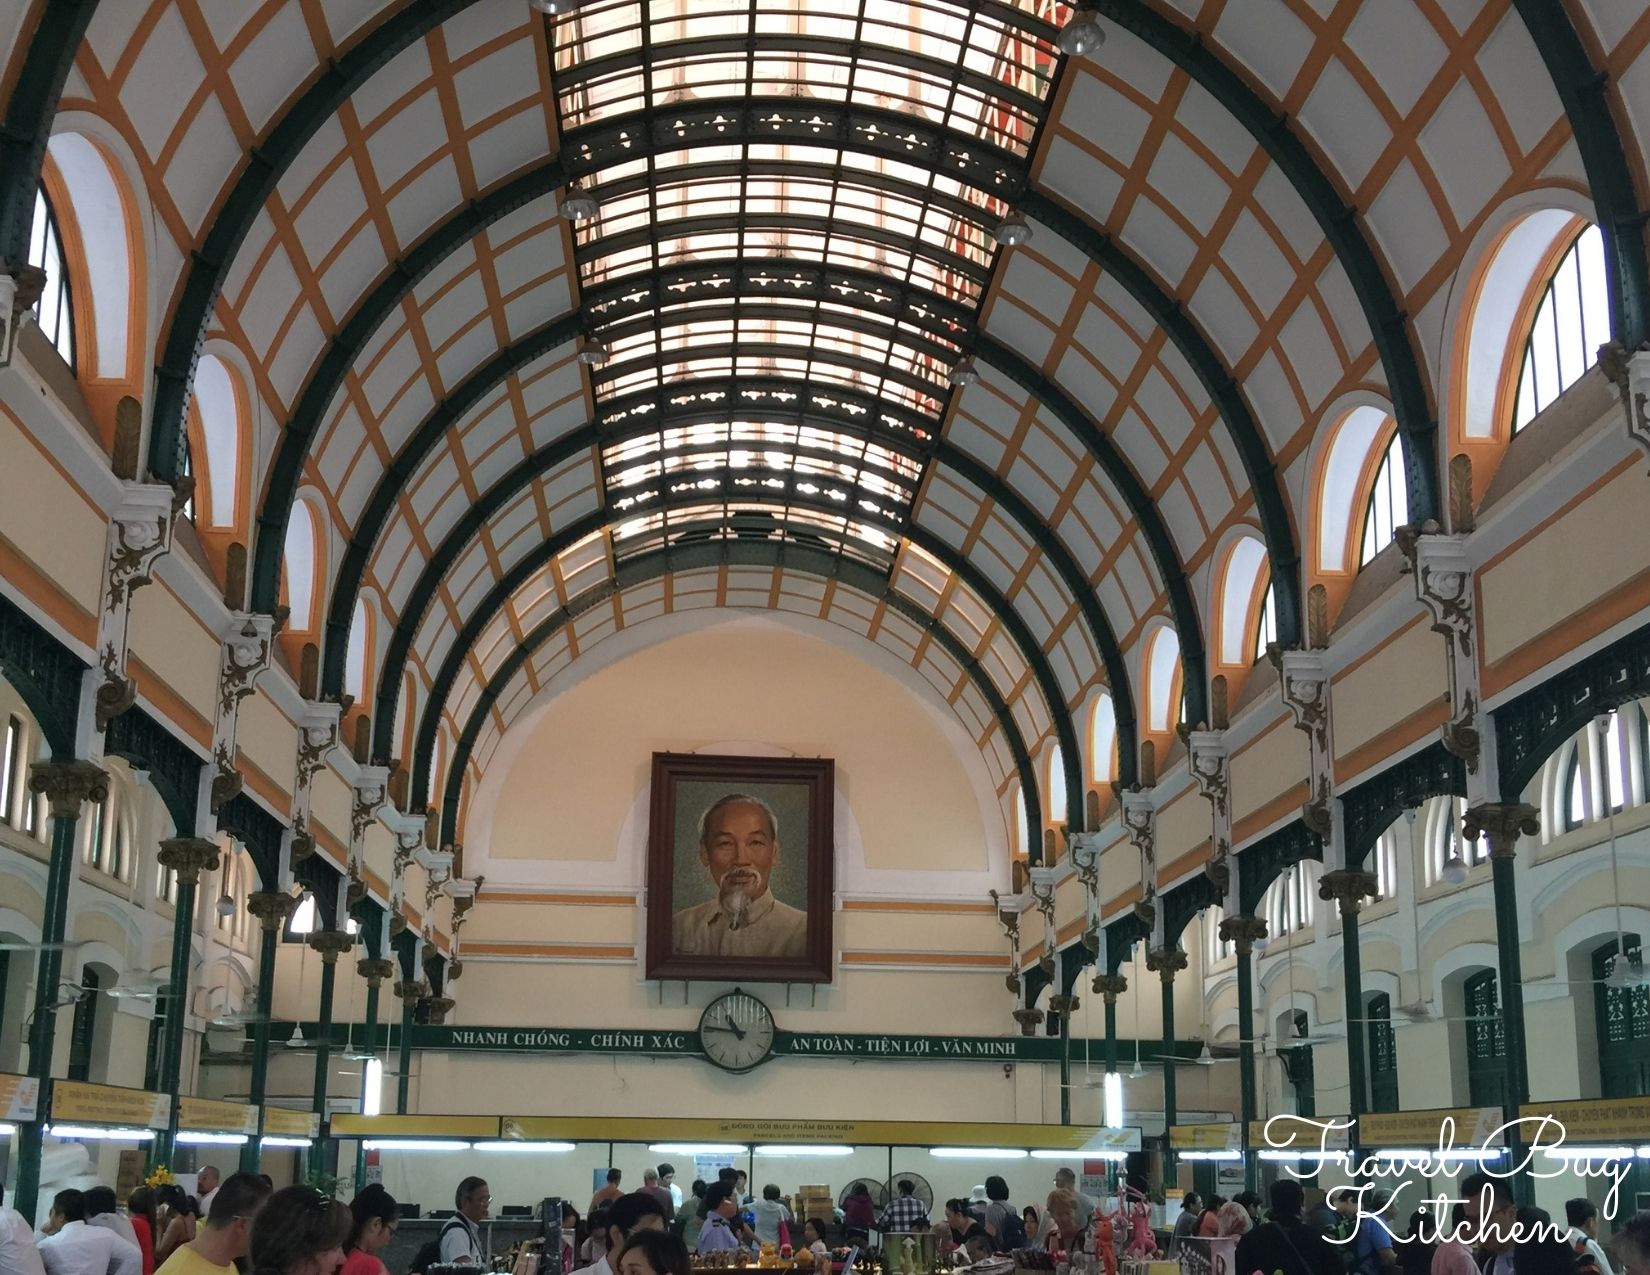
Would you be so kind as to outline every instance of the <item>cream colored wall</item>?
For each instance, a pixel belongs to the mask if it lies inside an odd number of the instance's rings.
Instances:
[[[61,589],[88,615],[97,614],[107,531],[103,517],[23,431],[9,410],[0,410],[0,478],[0,534],[47,579]]]

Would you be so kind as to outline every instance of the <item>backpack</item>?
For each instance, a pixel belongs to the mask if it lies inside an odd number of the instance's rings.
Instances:
[[[1024,1223],[1019,1213],[1006,1205],[997,1239],[999,1251],[1012,1251],[1027,1247],[1027,1236]]]
[[[414,1256],[409,1267],[409,1275],[423,1275],[430,1267],[441,1263],[441,1245],[446,1234],[454,1227],[466,1227],[463,1218],[454,1216],[441,1227],[436,1237],[423,1244]]]

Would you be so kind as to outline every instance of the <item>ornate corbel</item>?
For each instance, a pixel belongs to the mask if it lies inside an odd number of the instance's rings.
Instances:
[[[1044,950],[1038,961],[1039,967],[1046,976],[1053,978],[1056,966],[1055,951],[1058,940],[1055,913],[1056,897],[1056,875],[1053,869],[1034,867],[1028,871],[1028,888],[1037,909],[1042,916],[1044,925]]]
[[[1642,348],[1630,353],[1618,342],[1611,341],[1600,347],[1598,361],[1606,376],[1617,386],[1623,404],[1628,440],[1650,456],[1650,352]]]
[[[25,263],[0,263],[0,369],[9,366],[13,360],[20,334],[25,324],[33,321],[32,310],[42,294],[47,278],[45,269]]]
[[[1487,840],[1490,858],[1515,858],[1518,838],[1540,836],[1540,813],[1537,807],[1522,803],[1482,803],[1468,807],[1463,818],[1462,830],[1464,838],[1476,842],[1481,835]]]
[[[1083,892],[1086,922],[1082,942],[1091,955],[1098,954],[1100,939],[1098,893],[1099,877],[1099,850],[1092,837],[1076,835],[1068,838],[1068,855],[1077,879]]]
[[[406,883],[406,870],[425,843],[425,822],[419,814],[390,810],[383,813],[382,817],[395,839],[389,895],[390,932],[394,936],[404,931],[407,923],[403,911]]]
[[[1029,902],[1024,895],[1002,895],[994,889],[988,892],[997,910],[997,918],[1010,944],[1010,972],[1005,979],[1005,984],[1010,993],[1018,996],[1022,986],[1019,973],[1021,944],[1020,917]]]
[[[33,763],[29,770],[28,788],[31,794],[46,796],[50,818],[77,819],[86,803],[99,803],[108,797],[110,789],[109,775],[104,769],[89,761],[74,760],[70,761],[44,761]]]
[[[452,876],[454,859],[460,847],[450,846],[440,851],[421,850],[415,857],[425,866],[427,874],[425,891],[424,910],[426,917],[432,912],[443,891],[443,887]]]
[[[134,592],[150,581],[156,561],[170,550],[175,522],[192,489],[192,480],[184,477],[176,488],[163,484],[124,482],[122,500],[111,515],[106,542],[105,576],[97,637],[98,664],[101,679],[95,695],[95,725],[100,731],[135,702],[136,687],[126,672],[131,599]]]
[[[1331,734],[1330,682],[1323,650],[1290,649],[1274,653],[1280,677],[1281,698],[1293,717],[1296,727],[1306,735],[1309,749],[1308,768],[1309,797],[1302,807],[1302,817],[1307,826],[1322,839],[1327,847],[1335,841],[1335,828]]]
[[[1218,932],[1221,940],[1232,944],[1236,953],[1243,955],[1251,954],[1256,943],[1267,938],[1269,934],[1269,927],[1266,919],[1250,915],[1239,914],[1223,918],[1220,923]]]
[[[1482,706],[1477,653],[1477,621],[1473,570],[1468,560],[1466,537],[1441,533],[1435,523],[1428,523],[1399,540],[1415,581],[1417,597],[1432,618],[1431,630],[1444,636],[1451,716],[1441,729],[1443,746],[1466,764],[1469,798],[1486,802],[1491,796],[1493,764],[1486,768],[1484,750],[1493,745],[1493,732]]]
[[[1140,868],[1140,897],[1133,906],[1136,916],[1149,927],[1156,923],[1157,865],[1155,850],[1155,799],[1148,790],[1135,788],[1121,791],[1121,818],[1129,840],[1139,852]]]
[[[300,718],[293,799],[291,859],[295,864],[315,854],[315,841],[310,826],[313,781],[338,745],[342,705],[324,701],[306,701]]]
[[[462,976],[461,945],[461,933],[485,878],[450,877],[444,886],[444,891],[452,901],[450,929],[451,933],[451,948],[447,974],[449,981]]]
[[[1210,802],[1212,819],[1211,854],[1203,870],[1223,896],[1229,888],[1232,835],[1232,819],[1230,801],[1230,754],[1224,730],[1189,731],[1186,738],[1189,768],[1201,795]]]
[[[216,870],[220,862],[220,846],[214,841],[193,837],[182,837],[160,840],[157,860],[161,866],[171,870],[176,874],[180,885],[197,885],[202,870]]]
[[[366,896],[367,887],[365,875],[366,843],[367,834],[387,801],[389,772],[385,767],[361,766],[352,784],[352,800],[347,861],[347,899],[353,904]]]
[[[1355,916],[1361,908],[1364,900],[1376,897],[1378,890],[1377,876],[1371,872],[1352,869],[1340,869],[1326,872],[1319,879],[1319,897],[1324,900],[1337,902],[1342,917]]]
[[[210,810],[215,814],[241,791],[244,781],[235,766],[235,756],[239,708],[243,700],[254,693],[257,677],[270,666],[278,624],[275,616],[235,612],[222,636],[212,751],[214,768],[210,797]]]

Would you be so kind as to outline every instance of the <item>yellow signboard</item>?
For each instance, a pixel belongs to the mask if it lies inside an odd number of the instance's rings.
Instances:
[[[341,1112],[331,1118],[330,1133],[337,1137],[384,1138],[405,1137],[471,1139],[498,1139],[500,1124],[498,1117],[435,1115],[391,1115],[368,1116]]]
[[[34,1120],[38,1113],[39,1083],[38,1078],[7,1073],[0,1073],[0,1119],[9,1122]]]
[[[1252,1121],[1249,1127],[1249,1145],[1252,1150],[1283,1150],[1308,1154],[1321,1150],[1346,1151],[1350,1144],[1350,1121],[1343,1117],[1302,1117],[1291,1114],[1281,1114],[1268,1119]]]
[[[1549,1116],[1561,1123],[1564,1143],[1585,1145],[1590,1143],[1607,1145],[1650,1140],[1650,1097],[1621,1098],[1569,1101],[1522,1105],[1520,1109],[1520,1117],[1527,1122]],[[1525,1123],[1522,1135],[1527,1139],[1539,1138],[1542,1145],[1556,1145],[1560,1131],[1556,1129],[1539,1132],[1534,1124]]]
[[[181,1129],[193,1131],[254,1134],[257,1130],[258,1108],[246,1104],[192,1097],[181,1097],[180,1103],[179,1125]]]
[[[1031,1124],[860,1121],[848,1120],[606,1118],[598,1116],[532,1116],[492,1117],[438,1116],[367,1116],[340,1114],[331,1120],[331,1133],[341,1137],[380,1138],[398,1137],[621,1142],[685,1142],[741,1144],[818,1144],[1001,1147],[1095,1153],[1136,1150],[1141,1146],[1139,1129]]]
[[[169,1120],[171,1096],[167,1094],[66,1080],[56,1080],[52,1082],[50,1112],[54,1123],[104,1125],[164,1129]]]
[[[1214,1123],[1171,1126],[1169,1131],[1171,1150],[1193,1150],[1234,1151],[1241,1149],[1239,1124],[1235,1122]]]
[[[1369,1113],[1359,1118],[1359,1144],[1371,1147],[1412,1147],[1425,1149],[1443,1146],[1462,1149],[1503,1145],[1498,1131],[1503,1122],[1502,1108],[1497,1107],[1436,1109],[1404,1112]]]
[[[264,1132],[266,1136],[299,1137],[316,1137],[319,1133],[319,1118],[313,1111],[269,1106],[264,1108]]]

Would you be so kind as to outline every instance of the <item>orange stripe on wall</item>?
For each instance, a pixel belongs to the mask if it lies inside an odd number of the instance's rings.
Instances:
[[[1449,717],[1449,704],[1444,698],[1422,708],[1334,762],[1333,769],[1337,784],[1344,778],[1362,774],[1410,744],[1439,729]]]
[[[842,903],[842,911],[898,913],[937,913],[995,915],[996,905],[987,902],[946,901],[847,900]]]
[[[1307,799],[1310,791],[1308,783],[1302,780],[1262,807],[1236,823],[1233,830],[1233,842],[1235,847],[1250,838],[1291,811],[1298,811]]]
[[[953,966],[972,968],[1007,970],[1009,963],[1006,955],[967,953],[844,951],[840,957],[841,963],[847,965],[902,965]]]
[[[0,574],[15,587],[18,592],[75,640],[90,649],[96,647],[97,622],[95,616],[86,611],[7,540],[0,536]]]
[[[627,945],[590,945],[490,942],[479,941],[466,943],[462,951],[465,956],[481,955],[634,960],[635,947]]]
[[[1561,622],[1481,671],[1482,692],[1487,698],[1552,664],[1575,649],[1650,606],[1650,570],[1640,573],[1613,592],[1589,604],[1585,610]]]
[[[177,694],[152,670],[134,655],[128,655],[128,672],[135,684],[139,695],[151,701],[160,712],[165,722],[175,727],[204,750],[211,750],[212,724]]]

